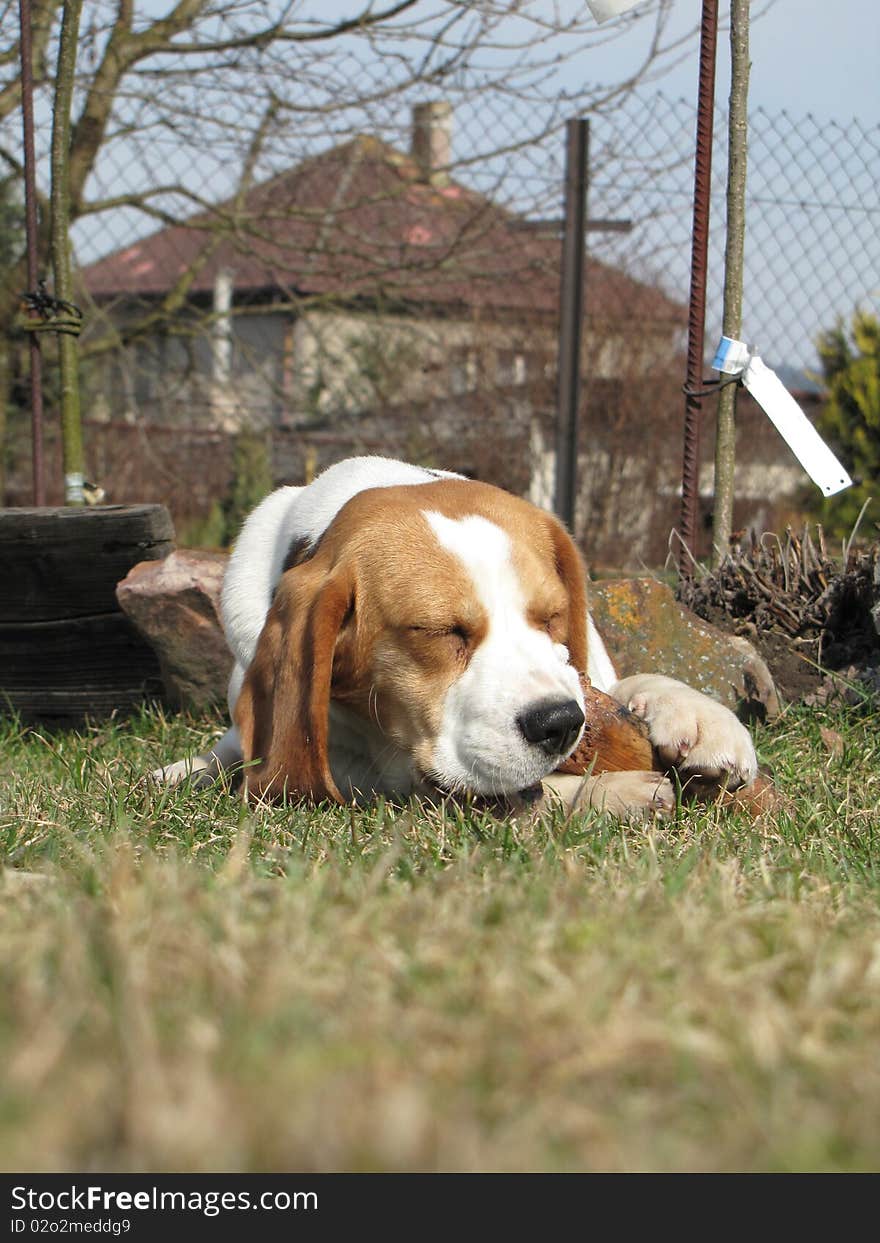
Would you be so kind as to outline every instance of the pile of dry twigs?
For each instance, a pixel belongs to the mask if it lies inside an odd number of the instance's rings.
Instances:
[[[738,542],[719,566],[682,581],[678,598],[698,615],[753,639],[762,650],[779,651],[780,639],[816,668],[818,680],[823,670],[841,670],[858,677],[863,669],[871,686],[880,673],[880,544],[860,549],[849,547],[837,560],[829,554],[821,527],[813,537],[806,527],[800,535],[789,529],[784,537],[768,534]]]

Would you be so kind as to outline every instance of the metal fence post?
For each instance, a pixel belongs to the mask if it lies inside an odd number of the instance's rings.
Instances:
[[[574,118],[566,122],[565,209],[561,280],[560,333],[558,371],[555,494],[554,511],[573,533],[575,517],[581,342],[582,337],[586,215],[588,177],[589,120]]]
[[[38,231],[35,168],[31,18],[30,0],[20,0],[20,48],[23,128],[26,243],[28,293],[35,294],[38,288]],[[45,487],[43,427],[42,360],[39,334],[32,331],[29,335],[30,376],[32,423],[33,502],[38,507],[45,505]]]

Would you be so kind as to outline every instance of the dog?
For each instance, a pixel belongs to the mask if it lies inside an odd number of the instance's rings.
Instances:
[[[619,679],[588,611],[586,573],[567,529],[549,513],[499,488],[447,472],[368,455],[334,464],[305,486],[279,487],[247,517],[230,557],[221,594],[222,622],[235,661],[228,696],[233,725],[208,754],[167,765],[153,774],[159,781],[211,783],[229,769],[243,770],[248,796],[269,799],[301,797],[345,803],[434,792],[499,799],[527,795],[624,814],[670,810],[676,801],[673,784],[663,772],[556,773],[580,742],[586,720],[581,674],[643,720],[655,754],[686,781],[691,775],[732,789],[753,782],[758,766],[749,732],[725,706],[673,679],[648,673]]]

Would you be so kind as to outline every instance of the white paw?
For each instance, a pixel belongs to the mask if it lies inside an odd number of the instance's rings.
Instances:
[[[567,774],[554,774],[544,779],[543,785],[550,796],[562,801],[567,810],[572,811],[590,806],[621,817],[628,817],[670,813],[675,809],[676,798],[672,783],[662,773],[642,771],[615,771],[587,777]]]
[[[753,743],[748,731],[727,707],[678,681],[661,675],[645,674],[622,679],[612,689],[612,695],[648,724],[650,741],[662,760],[679,771],[684,779],[691,776],[732,789],[751,784],[757,775],[758,765]]]
[[[149,780],[157,784],[173,787],[190,780],[195,788],[201,788],[212,784],[217,775],[216,766],[212,761],[212,757],[199,755],[174,762],[153,770],[149,774]]]

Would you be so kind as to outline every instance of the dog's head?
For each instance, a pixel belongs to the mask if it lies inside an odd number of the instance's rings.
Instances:
[[[249,789],[270,797],[284,792],[344,801],[329,769],[328,718],[331,698],[371,723],[398,749],[411,758],[414,775],[447,790],[497,795],[526,789],[558,766],[578,743],[585,718],[578,672],[586,669],[586,592],[582,562],[567,532],[554,518],[526,502],[488,485],[447,479],[422,485],[366,490],[347,503],[306,558],[283,574],[235,709],[245,762],[258,761],[247,775]]]

